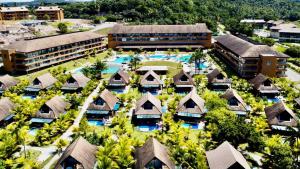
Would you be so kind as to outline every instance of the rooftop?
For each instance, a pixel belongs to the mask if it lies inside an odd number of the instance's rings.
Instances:
[[[282,29],[278,31],[281,33],[300,33],[300,28],[285,28],[287,29]]]
[[[246,23],[263,23],[267,22],[263,19],[244,19],[239,22]]]
[[[29,11],[26,7],[0,7],[0,12],[24,12]]]
[[[37,8],[36,11],[53,11],[64,10],[58,6],[41,6]]]

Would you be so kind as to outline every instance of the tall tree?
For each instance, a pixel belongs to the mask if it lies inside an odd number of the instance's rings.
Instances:
[[[202,69],[201,66],[202,61],[205,57],[205,54],[204,54],[202,49],[198,48],[200,49],[196,49],[194,53],[192,55],[190,59],[191,64],[193,61],[195,65],[195,72],[196,72],[198,65],[200,70]]]

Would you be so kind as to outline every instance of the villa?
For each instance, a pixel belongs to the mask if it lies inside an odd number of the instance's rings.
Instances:
[[[8,124],[13,121],[13,116],[14,116],[11,111],[15,108],[15,104],[8,98],[6,97],[4,97],[0,99],[0,126],[3,126]]]
[[[136,148],[135,154],[136,162],[135,169],[175,169],[175,165],[173,161],[171,159],[170,154],[167,147],[163,145],[157,140],[156,139],[151,137],[145,143],[142,147]]]
[[[40,20],[46,20],[45,16],[49,16],[49,20],[63,20],[64,18],[64,10],[58,6],[40,6],[34,11],[36,11],[37,19]]]
[[[187,73],[183,70],[180,71],[180,72],[173,77],[173,81],[175,88],[176,92],[190,92],[193,88],[195,85],[195,84],[192,77]]]
[[[28,19],[29,17],[29,10],[25,7],[0,7],[0,20],[19,20]]]
[[[208,84],[209,88],[211,88],[213,90],[226,90],[230,88],[231,88],[231,83],[232,83],[231,79],[226,78],[225,74],[218,69],[217,68],[215,69],[209,73],[207,75],[208,80]]]
[[[241,153],[237,150],[227,141],[225,141],[215,149],[206,152],[206,155],[209,166],[210,169],[250,169],[250,167],[246,160]]]
[[[221,97],[227,100],[228,104],[228,109],[234,112],[239,116],[246,116],[249,111],[250,111],[250,107],[248,106],[247,105],[241,97],[242,96],[238,95],[237,91],[233,89],[228,89]]]
[[[0,76],[0,94],[2,94],[11,87],[16,86],[19,82],[19,80],[9,75],[3,75],[5,76]]]
[[[146,74],[141,77],[140,85],[142,92],[146,92],[157,93],[160,89],[161,91],[162,85],[163,87],[163,83],[160,79],[159,75],[158,75],[153,71],[151,70],[146,73]]]
[[[67,81],[62,87],[62,91],[67,92],[78,92],[84,88],[90,80],[90,79],[81,73],[77,73],[75,74],[71,74],[71,76]]]
[[[25,88],[25,92],[29,94],[36,94],[40,91],[42,90],[46,90],[52,87],[57,81],[57,79],[53,77],[50,73],[45,73],[47,74],[44,74],[35,78],[30,85]]]
[[[283,30],[294,28],[298,28],[296,27],[298,26],[292,23],[283,23],[275,25],[271,27],[270,28],[270,35],[272,38],[276,38],[279,39],[280,35],[280,31]]]
[[[120,106],[119,99],[109,91],[106,89],[104,89],[101,93],[89,106],[86,113],[89,120],[90,119],[103,119],[103,118],[107,119],[112,116],[116,114],[115,113],[119,108]]]
[[[50,123],[55,120],[61,115],[65,113],[68,108],[70,104],[63,99],[63,98],[59,96],[55,96],[42,105],[38,112],[35,115],[30,121],[31,121],[32,125],[36,125],[37,126],[42,125],[45,123]]]
[[[299,119],[298,118],[296,114],[290,109],[281,101],[277,103],[276,103],[271,106],[265,108],[265,113],[267,117],[268,123],[272,129],[277,130],[286,131],[287,129],[287,127],[296,127]]]
[[[123,90],[128,85],[130,81],[130,77],[128,73],[122,70],[119,70],[119,71],[112,75],[109,80],[108,85],[109,88],[116,89],[121,89]]]
[[[203,117],[206,112],[205,105],[204,107],[205,102],[197,93],[196,89],[194,88],[190,93],[180,100],[179,104],[177,108],[177,112],[175,118],[178,120],[182,120],[186,122],[193,123],[199,123],[201,119],[201,117]]]
[[[139,68],[136,70],[137,73],[143,75],[151,70],[155,72],[156,74],[163,75],[167,74],[168,68],[167,66],[143,66]]]
[[[98,150],[97,146],[91,144],[86,140],[82,137],[78,137],[73,143],[68,146],[62,155],[59,159],[54,168],[57,169],[94,169],[96,164],[97,158],[96,159],[97,150]]]
[[[255,91],[258,95],[263,96],[270,98],[274,98],[276,96],[280,94],[279,90],[272,82],[270,78],[262,74],[258,74],[257,76],[249,81],[252,85]]]
[[[265,26],[266,25],[266,21],[263,19],[244,19],[239,22],[243,23],[247,23],[250,24],[256,29],[263,29]]]
[[[162,110],[161,101],[148,92],[148,93],[142,96],[143,97],[139,99],[136,104],[136,107],[133,114],[133,123],[135,123],[137,125],[155,125],[160,121],[162,114]]]

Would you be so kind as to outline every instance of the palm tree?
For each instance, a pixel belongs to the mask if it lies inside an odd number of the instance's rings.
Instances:
[[[22,128],[18,130],[18,134],[19,138],[21,140],[23,147],[24,151],[24,155],[26,159],[26,148],[25,150],[26,146],[25,148],[26,144],[26,140],[28,137],[28,133],[29,127],[27,126],[26,126],[22,127]]]
[[[132,55],[130,56],[131,58],[130,62],[131,68],[135,68],[132,70],[136,71],[137,65],[140,63],[141,59],[137,56],[139,55]]]
[[[59,155],[60,154],[62,153],[63,146],[64,148],[67,144],[67,141],[63,139],[59,139],[57,143],[56,144],[57,150]]]
[[[287,130],[289,131],[289,135],[286,140],[287,141],[288,141],[290,145],[293,149],[295,156],[295,164],[298,164],[299,162],[299,157],[300,153],[298,149],[300,146],[298,145],[300,142],[300,121],[298,121],[297,125],[294,129],[294,127],[288,127]]]
[[[101,61],[102,60],[96,60],[96,62],[94,63],[92,67],[93,67],[96,78],[97,78],[101,79],[102,75],[102,72],[108,68],[107,64],[106,63]]]
[[[194,62],[195,66],[195,73],[196,71],[198,62],[200,64],[202,63],[202,59],[205,58],[205,54],[204,54],[202,49],[198,48],[200,49],[195,50],[195,51],[192,55],[190,59],[190,63],[193,62]],[[199,68],[201,71],[201,66]]]

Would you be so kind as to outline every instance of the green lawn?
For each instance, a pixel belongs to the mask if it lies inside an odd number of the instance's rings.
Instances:
[[[42,152],[41,151],[33,150],[26,150],[26,157],[27,159],[31,159],[36,160]],[[22,156],[24,156],[24,151],[23,151],[19,154]]]
[[[283,45],[277,44],[275,44],[274,47],[277,52],[279,52],[284,53],[286,49]]]
[[[108,35],[108,32],[113,28],[105,28],[103,29],[97,30],[96,32],[102,35]]]
[[[55,22],[49,22],[50,25],[56,28],[57,28],[59,23],[64,23],[69,27],[74,25],[74,23],[66,21],[67,22],[63,22],[57,21]]]
[[[179,63],[168,61],[147,61],[149,62],[144,62],[140,65],[143,66],[168,66],[168,74],[171,78],[172,77],[178,73],[181,69],[181,64]]]

